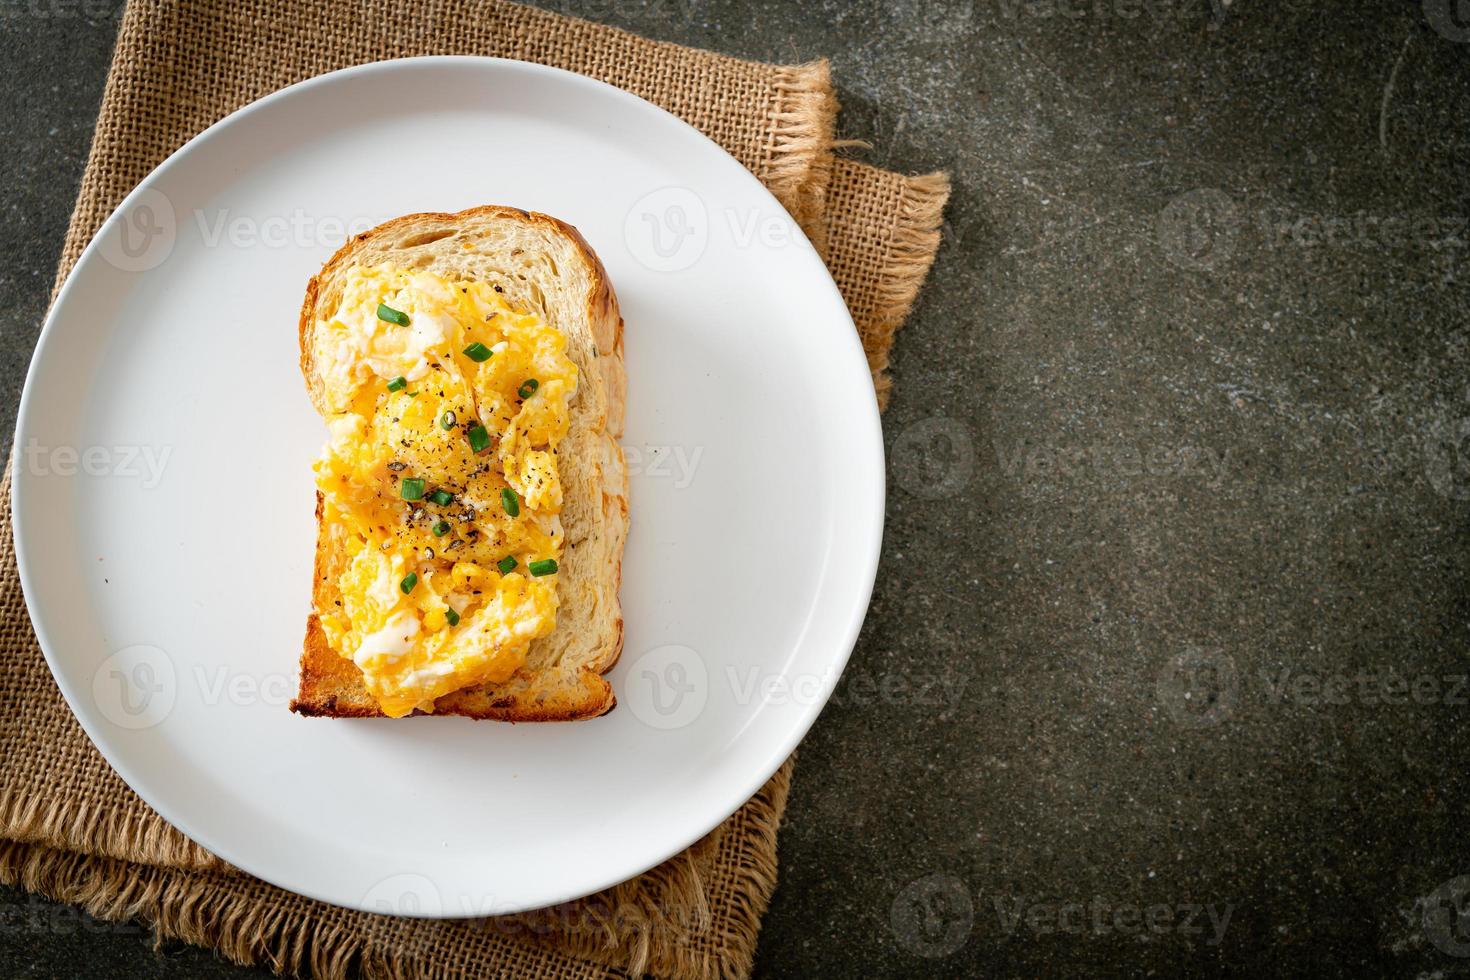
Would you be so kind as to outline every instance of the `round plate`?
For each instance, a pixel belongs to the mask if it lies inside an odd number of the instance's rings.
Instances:
[[[823,263],[777,201],[723,150],[675,117],[618,89],[555,69],[494,59],[428,58],[373,64],[313,79],[265,98],[213,126],[166,161],[111,215],[60,292],[31,363],[17,425],[13,499],[17,552],[29,611],[56,681],[85,730],[122,777],[167,820],[215,854],[270,883],[338,905],[399,914],[455,917],[514,912],[580,897],[645,871],[705,834],[760,789],[812,724],[853,647],[875,577],[883,514],[883,459],[875,399],[852,321]],[[625,650],[610,676],[620,703],[607,717],[575,723],[510,725],[451,718],[352,721],[297,718],[289,710],[308,607],[314,539],[312,461],[326,438],[299,376],[297,318],[306,282],[348,234],[410,211],[453,211],[492,202],[553,214],[577,226],[606,263],[625,318],[632,523],[623,566]]]

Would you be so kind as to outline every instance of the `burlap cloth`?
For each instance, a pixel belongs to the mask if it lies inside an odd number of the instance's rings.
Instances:
[[[298,897],[246,876],[197,846],[148,809],[104,762],[75,722],[45,667],[24,608],[10,541],[9,472],[4,480],[0,584],[0,880],[85,907],[99,918],[148,922],[160,936],[213,948],[229,959],[305,976],[464,977],[476,976],[585,977],[647,972],[666,977],[744,976],[750,972],[760,920],[776,883],[776,837],[794,765],[789,760],[758,794],[705,840],[650,872],[594,897],[542,912],[477,922],[404,920],[353,912]],[[333,69],[389,58],[430,54],[496,55],[559,66],[609,82],[666,108],[708,134],[767,184],[822,250],[862,335],[880,402],[885,400],[887,350],[933,260],[948,183],[942,175],[908,178],[832,155],[836,103],[825,64],[770,66],[647,40],[617,30],[495,0],[303,0],[205,0],[172,4],[134,1],[123,17],[95,136],[58,273],[58,285],[104,218],[130,189],[180,144],[227,113],[284,86]]]

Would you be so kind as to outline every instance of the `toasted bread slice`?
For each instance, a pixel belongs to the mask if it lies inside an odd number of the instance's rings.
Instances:
[[[436,700],[434,713],[511,721],[573,720],[601,715],[615,706],[614,692],[603,676],[621,653],[623,628],[619,596],[622,552],[628,521],[626,468],[620,444],[626,391],[620,310],[602,263],[575,228],[546,215],[500,206],[483,206],[454,214],[430,213],[399,217],[353,238],[330,259],[308,285],[300,316],[301,368],[314,406],[325,415],[323,387],[313,360],[313,330],[340,305],[343,275],[352,267],[382,265],[427,270],[445,278],[495,282],[514,306],[534,311],[568,338],[567,353],[580,372],[568,434],[559,445],[558,462],[564,490],[562,521],[566,540],[558,580],[559,606],[555,630],[531,644],[526,664],[506,683],[465,688]],[[316,611],[333,607],[340,597],[337,583],[346,559],[341,529],[323,523],[322,498],[318,495],[313,611],[308,617],[298,694],[290,708],[299,714],[328,717],[376,717],[382,714],[364,685],[359,667],[329,647]]]

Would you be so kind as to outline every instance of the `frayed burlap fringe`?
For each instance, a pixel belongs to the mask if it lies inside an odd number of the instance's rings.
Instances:
[[[727,895],[728,909],[720,945],[725,953],[715,964],[723,966],[722,980],[749,977],[753,970],[757,942],[763,917],[768,907],[778,879],[778,850],[751,848],[745,868],[746,875],[738,881],[741,886]],[[795,752],[767,785],[766,792],[749,811],[751,833],[759,839],[775,840],[786,808],[794,766]]]
[[[0,824],[6,838],[23,843],[58,845],[84,854],[123,859],[138,863],[205,871],[222,869],[229,866],[150,812],[141,813],[107,804],[100,805],[82,800],[59,801],[36,795],[0,792]],[[9,500],[9,474],[8,470],[0,492]]]
[[[715,924],[706,902],[711,900],[703,886],[675,895],[664,895],[662,884],[650,889],[646,874],[641,882],[626,882],[597,896],[569,904],[577,916],[596,909],[602,930],[574,929],[554,937],[559,948],[572,947],[579,955],[629,970],[633,975],[694,976],[733,980],[751,975],[760,925],[779,877],[776,848],[749,848],[740,875],[734,877],[734,886],[713,898],[725,910],[720,932],[709,945],[683,942],[693,935],[703,936]],[[794,754],[743,809],[747,833],[757,838],[775,840],[787,802],[795,760]],[[673,884],[702,881],[695,866],[691,875],[668,878]],[[694,860],[699,863],[701,845],[695,845]],[[536,918],[537,912],[518,917],[522,921]]]
[[[767,143],[764,148],[766,183],[773,195],[783,202],[821,255],[826,255],[826,196],[831,177],[836,116],[840,108],[831,83],[829,64],[825,59],[807,64],[777,67],[775,82],[777,98],[769,118]]]
[[[906,179],[888,249],[874,291],[874,305],[864,343],[880,408],[886,408],[891,382],[887,372],[893,336],[905,321],[934,260],[940,242],[943,211],[951,190],[949,175],[941,172]]]
[[[0,842],[0,882],[79,906],[99,920],[111,922],[137,921],[151,928],[159,944],[171,939],[215,949],[223,958],[240,965],[261,966],[280,974],[339,980],[355,975],[372,980],[401,980],[407,978],[452,977],[448,970],[426,972],[414,956],[370,947],[342,926],[324,927],[290,907],[253,902],[229,886],[228,880],[155,868],[143,868],[118,861],[11,842]]]
[[[426,955],[452,936],[500,943],[508,936],[522,936],[527,956],[537,944],[585,957],[589,976],[604,976],[597,963],[631,972],[731,980],[751,974],[759,925],[776,884],[775,848],[752,849],[749,864],[727,892],[716,897],[733,911],[720,934],[701,953],[693,943],[678,941],[708,931],[713,923],[702,877],[670,865],[714,860],[718,840],[711,837],[662,868],[596,896],[553,909],[479,922],[443,923],[426,920],[393,920],[386,931],[361,927],[377,917],[338,909],[326,917],[315,903],[280,892],[275,901],[262,901],[264,885],[239,876],[148,867],[15,841],[0,841],[0,882],[79,906],[101,921],[138,921],[152,929],[159,944],[172,939],[210,948],[235,964],[265,967],[279,974],[334,980],[357,976],[372,980],[453,980],[475,974]],[[753,833],[774,838],[787,799],[793,767],[789,760],[747,807]],[[661,929],[677,930],[672,941],[659,942],[654,934]],[[502,975],[517,976],[513,952]]]

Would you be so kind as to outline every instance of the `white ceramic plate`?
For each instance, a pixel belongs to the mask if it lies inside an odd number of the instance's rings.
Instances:
[[[771,195],[718,146],[661,109],[598,82],[538,66],[490,59],[430,58],[369,65],[313,79],[250,105],[184,146],[126,199],[82,257],[49,316],[28,376],[18,421],[13,503],[21,574],[31,617],[57,682],[88,734],[125,780],[172,824],[222,858],[278,886],[344,906],[404,914],[470,916],[524,910],[578,897],[638,874],[698,839],[750,797],[785,759],[814,720],[854,644],[875,577],[883,512],[883,453],[871,384],[851,320],[822,262]],[[632,527],[624,562],[625,653],[610,676],[621,704],[605,718],[564,725],[508,725],[449,718],[359,722],[300,718],[288,712],[308,603],[314,535],[310,463],[326,437],[298,376],[297,315],[305,283],[348,233],[410,211],[452,211],[491,202],[554,214],[578,227],[607,264],[626,322]]]

